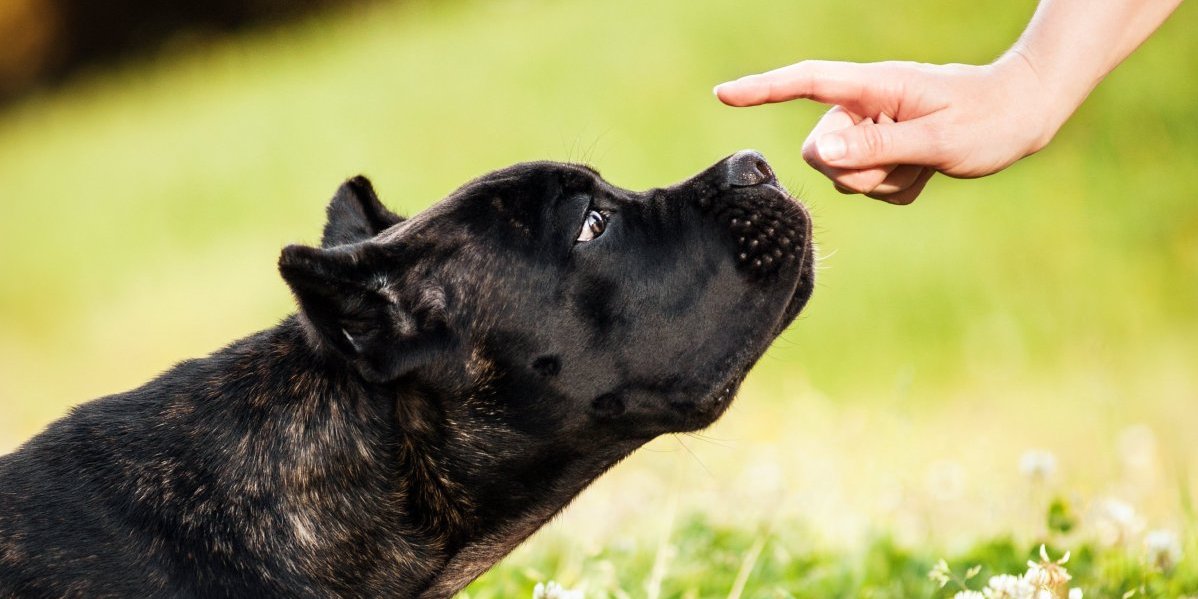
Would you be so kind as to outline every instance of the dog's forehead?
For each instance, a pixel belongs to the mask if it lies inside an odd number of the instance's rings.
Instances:
[[[462,186],[429,211],[432,215],[465,212],[477,215],[479,206],[488,206],[503,214],[511,214],[513,210],[526,211],[529,216],[541,208],[549,208],[564,198],[584,194],[619,194],[625,192],[604,181],[595,169],[586,165],[546,161],[522,163],[498,170],[478,178]]]
[[[592,188],[606,183],[596,169],[588,165],[580,163],[568,163],[549,161],[535,161],[522,163],[495,171],[474,181],[484,186],[497,183],[510,185],[517,188],[522,185],[534,185],[539,182],[555,182],[567,191]]]
[[[526,203],[553,202],[560,198],[581,193],[590,194],[601,192],[608,194],[625,192],[604,181],[598,171],[589,165],[548,161],[537,161],[516,164],[481,176],[463,185],[449,195],[410,218],[390,228],[377,237],[377,242],[385,244],[415,237],[426,237],[429,232],[443,239],[449,233],[446,229],[478,215],[480,207],[491,207],[506,212],[509,207],[506,202]],[[502,208],[497,202],[498,198],[504,200]]]

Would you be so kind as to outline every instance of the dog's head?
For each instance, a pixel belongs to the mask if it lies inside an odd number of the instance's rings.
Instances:
[[[637,193],[615,187],[585,166],[544,162],[521,164],[477,178],[419,215],[404,220],[382,207],[365,178],[345,183],[331,203],[322,248],[288,246],[283,252],[279,268],[298,299],[312,342],[339,356],[372,385],[410,384],[457,398],[457,405],[442,408],[533,435],[595,439],[643,439],[707,426],[723,413],[750,367],[804,306],[813,288],[811,226],[805,210],[781,188],[767,162],[756,152],[746,151],[730,156],[681,184]]]

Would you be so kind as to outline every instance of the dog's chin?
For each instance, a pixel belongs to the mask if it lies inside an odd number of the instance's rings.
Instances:
[[[708,427],[721,417],[731,404],[755,360],[750,360],[747,364],[736,368],[718,383],[714,385],[709,393],[698,398],[671,402],[670,407],[674,413],[676,425],[670,432],[692,432]]]

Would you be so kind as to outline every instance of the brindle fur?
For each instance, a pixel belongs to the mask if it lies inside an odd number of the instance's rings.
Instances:
[[[807,214],[779,188],[759,155],[739,153],[678,186],[635,193],[612,187],[587,167],[550,163],[521,164],[477,179],[428,210],[406,221],[384,208],[364,177],[343,184],[329,207],[322,247],[288,246],[279,269],[298,300],[300,313],[201,359],[185,361],[138,389],[85,403],[0,461],[0,597],[451,597],[552,517],[597,476],[654,436],[706,427],[724,411],[747,370],[802,307],[811,291],[811,246]],[[573,243],[590,208],[609,214],[608,230],[593,242]]]

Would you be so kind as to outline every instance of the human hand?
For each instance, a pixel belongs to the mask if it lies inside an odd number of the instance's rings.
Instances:
[[[1077,104],[1053,96],[1024,56],[1015,50],[991,65],[935,65],[899,62],[861,63],[806,61],[716,86],[716,97],[730,106],[750,106],[803,98],[834,105],[809,134],[803,145],[803,157],[845,193],[857,193],[896,204],[912,203],[936,171],[961,179],[990,175],[1045,146]]]

